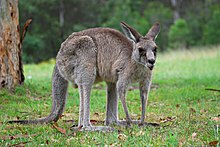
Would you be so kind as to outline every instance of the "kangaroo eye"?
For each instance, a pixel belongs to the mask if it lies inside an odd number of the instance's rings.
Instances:
[[[144,49],[140,47],[141,48],[138,48],[140,55],[142,55],[146,52],[145,51]]]
[[[157,46],[155,46],[153,50],[153,52],[157,52]]]

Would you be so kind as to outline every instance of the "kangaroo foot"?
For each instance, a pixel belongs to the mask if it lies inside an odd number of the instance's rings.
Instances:
[[[129,122],[125,120],[118,120],[116,124],[120,126],[131,126],[132,121],[130,122],[129,120]]]
[[[131,123],[134,124],[141,126],[159,126],[159,124],[155,123],[142,122],[142,124],[140,120],[132,120]],[[118,120],[117,122],[117,126],[118,125],[126,126],[127,125],[127,121],[125,120]]]
[[[73,130],[75,132],[90,131],[97,131],[106,132],[110,132],[114,131],[114,128],[107,126],[87,126],[85,127],[82,126],[78,127],[72,127],[71,130]]]

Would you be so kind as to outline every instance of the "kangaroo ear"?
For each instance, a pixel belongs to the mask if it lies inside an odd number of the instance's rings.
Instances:
[[[146,37],[150,40],[154,41],[159,33],[160,31],[160,24],[159,23],[155,23],[148,32],[145,36]]]
[[[127,38],[135,42],[136,44],[139,40],[139,39],[141,36],[137,31],[125,23],[123,22],[120,23],[120,24],[123,31]]]

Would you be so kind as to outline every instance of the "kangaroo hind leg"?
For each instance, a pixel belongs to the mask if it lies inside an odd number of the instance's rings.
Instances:
[[[113,128],[106,126],[92,126],[90,122],[90,96],[92,85],[93,84],[87,84],[83,85],[78,85],[80,94],[80,100],[79,117],[78,128],[72,128],[73,130],[82,131],[112,131],[113,129]]]
[[[106,91],[107,97],[106,113],[106,119],[105,123],[106,125],[110,125],[114,123],[117,123],[118,119],[118,102],[117,93],[116,84],[114,83],[107,83],[107,93]]]
[[[82,131],[108,131],[109,127],[96,126],[92,126],[90,122],[90,94],[92,86],[96,78],[97,67],[96,63],[97,59],[97,48],[92,38],[88,36],[80,36],[73,39],[70,44],[71,46],[65,50],[65,47],[63,51],[64,52],[60,52],[60,57],[64,56],[65,54],[65,58],[58,58],[61,59],[67,59],[62,62],[59,63],[64,67],[63,69],[65,75],[67,75],[67,79],[77,84],[79,89],[80,97],[79,119],[78,126],[77,128],[71,128],[74,130],[76,129]],[[69,50],[74,50],[74,55],[70,54],[69,55]],[[66,66],[73,67],[74,67],[66,70]],[[65,72],[65,71],[69,71],[70,69],[74,69],[69,72]]]

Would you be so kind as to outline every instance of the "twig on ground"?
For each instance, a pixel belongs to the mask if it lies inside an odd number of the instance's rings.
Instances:
[[[218,92],[220,92],[220,90],[211,88],[206,88],[205,90],[213,91]]]

